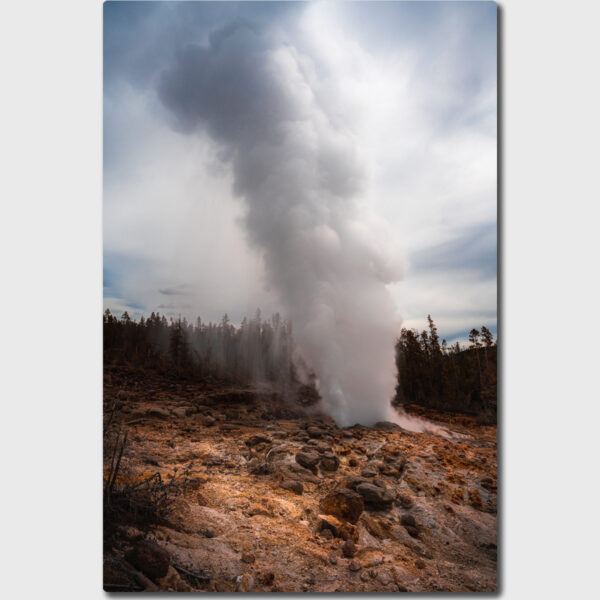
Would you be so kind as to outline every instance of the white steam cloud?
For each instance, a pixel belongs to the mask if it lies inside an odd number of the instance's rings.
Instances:
[[[249,242],[263,254],[267,276],[294,325],[294,334],[305,358],[315,370],[326,409],[342,426],[357,422],[368,424],[388,418],[395,382],[394,345],[400,322],[386,285],[401,278],[398,260],[384,252],[387,229],[361,201],[367,179],[356,138],[323,91],[332,88],[325,68],[279,37],[274,29],[262,30],[247,21],[238,20],[210,35],[208,45],[187,45],[161,75],[158,94],[174,119],[174,127],[189,134],[205,130],[220,147],[224,158],[232,165],[235,193],[244,199],[246,208],[244,223]]]

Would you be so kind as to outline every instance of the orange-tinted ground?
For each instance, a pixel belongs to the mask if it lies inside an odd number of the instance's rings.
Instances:
[[[301,406],[286,402],[266,388],[224,387],[217,382],[177,383],[153,376],[112,369],[105,374],[105,411],[118,406],[112,425],[129,433],[117,482],[135,482],[159,473],[164,480],[192,463],[189,473],[191,481],[165,522],[145,527],[124,522],[117,527],[105,551],[104,575],[106,590],[154,589],[180,591],[366,592],[421,591],[493,591],[496,587],[497,536],[496,499],[497,471],[496,427],[477,425],[474,419],[424,415],[456,433],[469,436],[453,441],[429,434],[411,433],[391,426],[338,428],[329,417],[303,414]],[[354,525],[324,513],[322,501],[334,488],[350,488],[367,502]],[[166,575],[158,578],[142,557],[133,561],[132,547],[140,554],[148,541],[154,542],[148,552],[160,547],[169,566]]]

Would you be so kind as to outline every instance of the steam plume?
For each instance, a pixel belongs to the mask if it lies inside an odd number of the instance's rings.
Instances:
[[[400,322],[385,284],[400,279],[399,268],[378,249],[386,230],[359,200],[367,179],[355,139],[322,92],[326,71],[285,41],[273,30],[260,30],[251,23],[238,20],[210,35],[208,46],[188,45],[164,72],[159,85],[159,97],[174,117],[176,126],[187,133],[205,130],[220,147],[233,168],[235,192],[244,198],[247,209],[244,223],[249,241],[264,255],[267,276],[294,324],[294,334],[307,361],[314,367],[327,411],[343,426],[357,422],[368,424],[387,418],[395,383],[394,344]]]

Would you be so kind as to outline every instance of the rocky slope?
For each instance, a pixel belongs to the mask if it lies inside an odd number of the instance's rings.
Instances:
[[[162,481],[184,481],[166,515],[157,522],[146,523],[129,515],[106,523],[104,574],[105,590],[127,590],[309,592],[492,591],[496,588],[497,548],[496,489],[497,477],[496,427],[483,427],[466,418],[437,421],[458,436],[448,440],[431,434],[411,433],[389,423],[340,429],[326,415],[308,414],[298,405],[285,401],[267,389],[224,387],[217,382],[184,384],[116,369],[105,375],[105,415],[112,415],[110,429],[129,432],[115,487],[136,486],[159,473]]]

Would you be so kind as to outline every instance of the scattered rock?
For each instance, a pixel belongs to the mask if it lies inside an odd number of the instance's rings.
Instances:
[[[356,491],[356,487],[362,483],[370,483],[366,478],[353,476],[348,478],[344,480],[343,485],[347,488]]]
[[[141,540],[136,542],[132,549],[127,552],[125,556],[126,560],[137,569],[154,581],[163,577],[167,574],[169,568],[170,560],[168,552],[154,542],[146,540]]]
[[[401,516],[400,522],[402,525],[416,527],[417,525],[416,521],[413,515],[407,514]]]
[[[330,530],[333,536],[346,540],[358,541],[359,535],[358,529],[350,523],[341,521],[333,515],[319,515],[319,531]]]
[[[414,505],[414,500],[408,495],[404,493],[399,493],[396,499],[398,504],[403,508],[409,509],[410,508]]]
[[[226,424],[223,424],[218,428],[222,431],[236,431],[240,428],[232,424],[224,423]]]
[[[354,557],[356,555],[357,549],[355,544],[352,540],[348,539],[350,540],[346,540],[342,546],[342,553],[344,557],[350,558]]]
[[[310,438],[319,439],[326,435],[326,432],[325,432],[319,428],[313,426],[309,426],[306,431]]]
[[[403,427],[401,427],[395,423],[387,421],[381,421],[374,424],[372,428],[383,431],[391,431],[389,432],[397,431],[401,431]]]
[[[315,453],[298,452],[295,456],[296,462],[302,466],[310,470],[314,470],[319,462],[319,455]]]
[[[361,521],[365,526],[368,532],[376,538],[381,540],[384,539],[389,539],[393,537],[391,532],[389,526],[383,522],[379,519],[373,517],[364,513],[361,516]]]
[[[338,457],[331,453],[332,454],[326,454],[322,456],[319,464],[321,469],[325,471],[333,472],[338,470],[340,463],[340,461]]]
[[[246,440],[245,444],[249,447],[257,446],[259,444],[267,443],[271,443],[271,439],[267,436],[259,434],[255,434]]]
[[[356,572],[360,570],[362,566],[359,560],[355,559],[351,560],[348,566],[349,566],[350,571]]]
[[[390,507],[394,499],[392,495],[385,489],[370,483],[361,483],[356,488],[357,493],[361,495],[364,499],[364,503],[369,507],[379,510],[384,510]]]
[[[149,417],[160,418],[169,418],[171,415],[170,411],[164,408],[156,407],[152,407],[146,411],[145,415]]]
[[[288,490],[298,495],[302,495],[304,490],[303,485],[300,481],[288,480],[280,483],[280,487],[284,489]]]
[[[325,514],[333,515],[342,520],[352,523],[356,523],[361,514],[364,509],[364,501],[360,494],[352,490],[345,488],[336,488],[324,497],[319,504],[320,511]]]
[[[415,527],[407,525],[404,526],[404,527],[411,537],[416,538],[420,537],[419,536],[419,530]]]
[[[241,592],[243,593],[251,591],[254,585],[254,580],[253,576],[249,573],[245,573],[236,579],[236,592]]]
[[[391,573],[388,569],[382,569],[377,573],[377,578],[382,584],[386,586],[393,582],[393,577]]]

